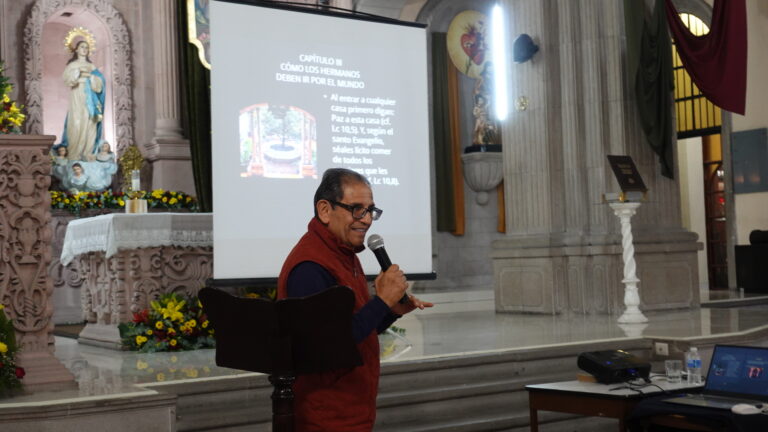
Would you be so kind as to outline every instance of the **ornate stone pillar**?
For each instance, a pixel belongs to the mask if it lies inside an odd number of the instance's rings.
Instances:
[[[155,75],[155,99],[156,123],[153,140],[146,146],[148,160],[152,162],[153,172],[152,188],[183,191],[191,194],[195,193],[189,141],[182,136],[180,117],[178,43],[176,30],[177,14],[177,2],[173,0],[154,0],[150,3],[152,8]]]
[[[0,246],[0,300],[6,307],[6,312],[14,324],[20,349],[18,356],[18,364],[26,369],[27,375],[22,381],[27,389],[45,388],[74,385],[74,377],[53,355],[53,329],[52,282],[48,276],[47,268],[51,260],[50,197],[48,190],[50,183],[51,160],[48,151],[54,142],[55,136],[23,135],[0,135]]]
[[[602,202],[602,193],[620,191],[605,158],[610,154],[632,156],[649,189],[649,199],[633,220],[638,277],[642,280],[641,301],[644,310],[690,307],[699,305],[695,234],[682,229],[677,181],[661,177],[657,159],[646,142],[640,127],[626,67],[622,2],[583,0],[505,0],[511,36],[528,33],[542,49],[531,61],[511,65],[508,75],[511,102],[523,96],[529,100],[527,109],[512,112],[502,128],[507,225],[506,236],[492,245],[496,307],[499,311],[557,313],[570,311],[584,313],[621,313],[623,306],[621,238],[618,224],[609,207]]]

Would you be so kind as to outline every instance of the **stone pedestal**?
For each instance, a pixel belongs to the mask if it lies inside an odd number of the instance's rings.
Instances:
[[[3,246],[2,260],[0,260],[0,300],[6,307],[5,312],[14,324],[20,349],[17,358],[18,365],[25,368],[27,374],[22,382],[28,391],[74,385],[73,375],[53,356],[52,284],[47,271],[51,260],[50,197],[49,193],[51,162],[48,152],[54,141],[55,136],[25,135],[0,135],[0,178],[4,179],[0,185],[0,242]]]
[[[563,240],[550,237],[537,242],[532,239],[507,239],[494,242],[491,255],[494,269],[496,310],[502,312],[516,312],[554,314],[572,312],[589,314],[596,313],[619,315],[624,312],[623,253],[620,235],[600,239],[594,238],[590,241],[598,244],[549,246],[547,242],[555,243]],[[700,306],[696,253],[700,247],[695,234],[681,230],[664,234],[643,232],[634,236],[635,257],[639,279],[643,281],[643,288],[640,293],[640,307],[645,311],[696,307]]]
[[[76,268],[80,269],[84,283],[81,292],[81,304],[87,324],[79,336],[79,342],[116,349],[121,347],[118,323],[131,321],[135,313],[150,307],[150,302],[157,299],[160,295],[173,292],[196,297],[198,291],[205,286],[205,281],[212,277],[212,247],[190,247],[162,246],[122,250],[107,259],[104,252],[91,252],[76,256]]]

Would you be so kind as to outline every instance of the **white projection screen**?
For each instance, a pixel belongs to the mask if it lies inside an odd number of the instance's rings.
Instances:
[[[426,29],[421,26],[352,18],[349,14],[321,13],[316,11],[215,0],[210,2],[211,45],[212,148],[214,252],[214,279],[269,279],[277,277],[286,256],[305,231],[313,213],[313,195],[326,168],[345,167],[361,172],[371,182],[376,206],[385,211],[367,233],[382,235],[391,260],[414,278],[432,273]],[[358,255],[368,276],[381,271],[372,252],[366,250]]]

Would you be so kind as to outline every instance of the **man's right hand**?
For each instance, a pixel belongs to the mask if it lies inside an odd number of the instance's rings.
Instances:
[[[407,281],[403,272],[398,265],[393,264],[386,271],[379,274],[374,283],[377,296],[381,298],[390,308],[398,303],[404,295],[407,288]]]

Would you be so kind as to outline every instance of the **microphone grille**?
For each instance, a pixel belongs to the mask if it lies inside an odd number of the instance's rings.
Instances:
[[[373,235],[370,235],[367,241],[367,246],[372,250],[374,250],[380,248],[384,246],[384,242],[382,237],[380,235],[376,234],[371,234]]]

